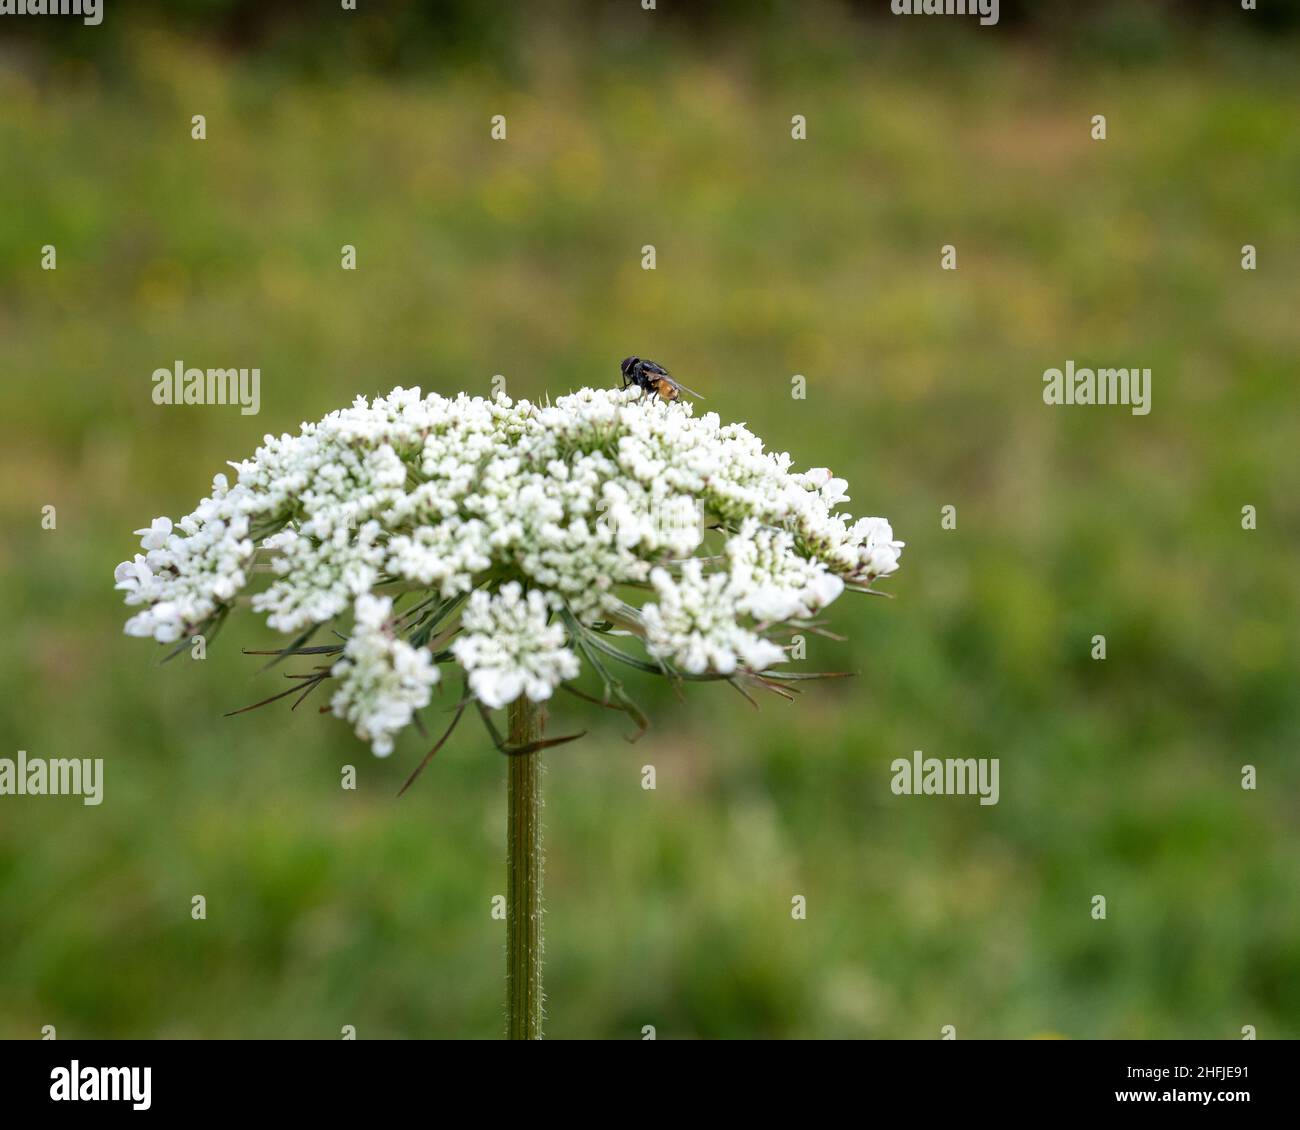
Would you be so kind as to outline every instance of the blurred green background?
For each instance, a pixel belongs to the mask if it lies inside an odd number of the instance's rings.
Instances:
[[[1300,642],[1297,638],[1300,88],[1293,6],[1130,4],[1089,9],[1005,4],[996,29],[957,19],[881,19],[881,5],[735,3],[690,16],[678,4],[362,5],[111,4],[101,27],[18,19],[0,26],[0,610],[0,756],[103,757],[106,802],[0,797],[0,1036],[290,1037],[497,1037],[503,1025],[504,934],[489,905],[504,888],[504,764],[475,726],[464,726],[407,796],[393,794],[428,745],[409,732],[386,763],[311,706],[221,717],[280,688],[239,650],[279,639],[252,616],[229,624],[201,665],[126,638],[112,571],[153,516],[186,514],[227,460],[353,399],[403,385],[487,395],[497,373],[517,397],[614,382],[624,354],[651,356],[803,466],[827,464],[850,481],[854,513],[887,515],[908,544],[890,602],[845,597],[830,614],[848,642],[814,641],[806,665],[862,673],[756,712],[728,688],[695,687],[680,704],[655,681],[633,685],[655,727],[634,747],[617,719],[563,696],[551,728],[592,733],[547,755],[547,1033],[551,1037],[813,1037],[1070,1037],[1300,1037]],[[1154,369],[1153,411],[1044,407],[1040,374],[1067,361]],[[175,362],[262,368],[262,413],[152,405],[150,374]],[[1001,802],[892,796],[889,762],[919,749],[931,756],[1001,758]],[[57,245],[58,271],[39,270],[41,245]],[[809,140],[791,141],[791,115],[807,115]],[[1259,246],[1259,270],[1240,269],[1244,243]],[[356,245],[359,270],[340,270],[341,245]],[[1108,115],[1109,140],[1089,139],[1095,113]],[[496,113],[507,115],[508,141],[488,138]],[[359,790],[340,789],[343,765],[358,767]],[[195,113],[207,115],[208,140],[189,139]],[[190,920],[192,895],[207,897],[208,920]],[[1258,767],[1259,789],[1240,788],[1242,765]],[[960,270],[938,269],[950,242]]]

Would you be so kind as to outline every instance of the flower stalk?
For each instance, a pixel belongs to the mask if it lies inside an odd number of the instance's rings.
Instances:
[[[542,1039],[543,1004],[542,975],[543,944],[542,927],[542,893],[543,871],[541,810],[541,750],[508,755],[507,805],[508,809],[507,851],[507,1038],[514,1040]],[[509,706],[509,743],[511,748],[527,748],[541,741],[545,722],[545,708],[522,695]]]

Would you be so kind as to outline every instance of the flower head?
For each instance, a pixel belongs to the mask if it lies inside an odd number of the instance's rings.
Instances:
[[[776,633],[815,616],[849,587],[860,589],[897,570],[901,548],[887,520],[843,514],[847,484],[825,468],[793,473],[789,455],[767,451],[754,433],[682,401],[665,405],[628,390],[582,389],[548,404],[430,394],[402,388],[303,425],[297,435],[267,436],[252,458],[236,464],[234,486],[221,474],[194,511],[174,524],[164,516],[140,532],[142,553],[116,567],[115,580],[128,605],[139,608],[125,630],[168,644],[199,632],[226,615],[260,572],[271,578],[250,600],[276,630],[301,636],[350,612],[352,631],[322,676],[339,680],[332,705],[381,756],[429,699],[443,663],[460,668],[470,697],[491,709],[525,695],[540,702],[589,666],[609,691],[608,663],[625,663],[677,677],[752,678],[787,659]]]

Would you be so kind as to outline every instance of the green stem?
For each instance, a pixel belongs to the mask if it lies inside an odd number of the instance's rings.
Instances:
[[[507,757],[508,768],[507,895],[507,1038],[512,1039],[542,1039],[542,902],[541,751]],[[522,695],[509,708],[509,746],[518,748],[541,739],[545,722],[545,709]]]

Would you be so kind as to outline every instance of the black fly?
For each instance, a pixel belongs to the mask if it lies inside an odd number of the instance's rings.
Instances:
[[[703,399],[698,393],[676,381],[664,367],[655,362],[633,356],[624,359],[621,364],[623,380],[622,388],[633,385],[668,402],[677,400],[682,392]]]

